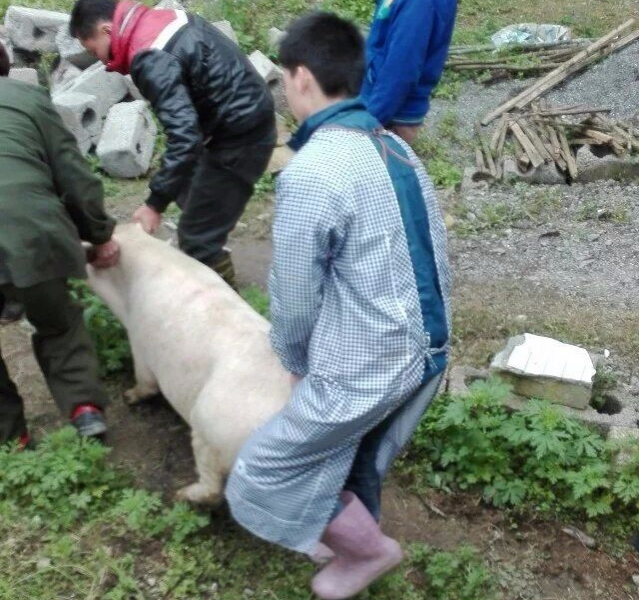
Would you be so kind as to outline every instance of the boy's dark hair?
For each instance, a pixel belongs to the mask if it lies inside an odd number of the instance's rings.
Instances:
[[[10,63],[8,53],[2,43],[0,43],[0,76],[4,77],[8,76],[10,68]]]
[[[72,11],[69,27],[69,31],[71,36],[82,40],[90,38],[93,34],[98,23],[102,21],[112,21],[115,13],[117,3],[113,0],[78,0],[75,5]]]
[[[324,93],[330,97],[345,95],[349,97],[356,97],[360,92],[364,71],[364,40],[356,26],[352,23],[330,13],[322,12],[314,12],[295,21],[288,28],[285,36],[280,44],[279,59],[282,66],[291,71],[300,66],[305,66],[313,74]]]

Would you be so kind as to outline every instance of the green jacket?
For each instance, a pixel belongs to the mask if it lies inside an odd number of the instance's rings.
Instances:
[[[98,177],[92,174],[86,162],[79,152],[75,139],[65,127],[43,88],[0,77],[0,283],[8,283],[20,288],[59,278],[86,277],[85,259],[80,240],[100,245],[110,239],[115,223],[104,211],[102,185]]]

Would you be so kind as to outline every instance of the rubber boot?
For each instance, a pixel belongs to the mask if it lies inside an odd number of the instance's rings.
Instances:
[[[224,249],[217,257],[210,266],[214,271],[219,274],[229,286],[237,292],[238,288],[235,276],[234,266],[231,257],[230,252]]]
[[[358,594],[380,577],[396,567],[402,560],[403,554],[398,542],[382,533],[377,523],[361,501],[352,492],[343,492],[341,498],[345,507],[329,524],[321,540],[325,544],[335,553],[336,557],[313,578],[312,585],[313,592],[323,600],[342,600]]]

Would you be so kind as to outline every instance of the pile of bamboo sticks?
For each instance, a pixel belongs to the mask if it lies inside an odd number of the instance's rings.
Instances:
[[[476,165],[478,172],[498,180],[504,178],[503,166],[506,142],[512,141],[512,151],[522,172],[545,164],[554,164],[571,182],[577,178],[578,170],[574,149],[583,145],[607,146],[618,156],[639,151],[639,132],[630,124],[612,120],[605,116],[609,109],[584,106],[552,107],[544,99],[532,104],[529,111],[502,115],[490,142],[483,136],[480,122],[474,124],[479,143],[476,150]],[[578,122],[574,120],[584,115]]]
[[[516,97],[506,102],[485,117],[480,123],[485,126],[509,111],[518,110],[523,110],[535,100],[570,76],[611,54],[628,46],[639,38],[639,29],[627,33],[635,24],[635,20],[631,19],[625,23],[579,52],[543,77]]]
[[[483,46],[475,47],[465,47],[469,52],[462,52],[458,54],[453,51],[449,52],[449,58],[446,64],[446,68],[455,71],[475,71],[484,74],[479,80],[483,83],[490,83],[500,79],[508,78],[518,74],[535,75],[555,69],[568,60],[572,58],[584,48],[584,41],[511,47],[510,45],[495,57],[493,53],[487,55],[485,50],[473,50],[473,48],[484,48]]]

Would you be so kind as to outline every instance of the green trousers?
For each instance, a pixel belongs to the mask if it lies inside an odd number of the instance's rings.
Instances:
[[[33,349],[37,360],[53,398],[64,417],[69,418],[76,406],[88,403],[103,408],[108,404],[108,397],[99,379],[97,355],[84,324],[82,307],[71,299],[66,280],[60,279],[46,282],[27,288],[16,288],[10,285],[0,285],[0,311],[7,298],[24,304],[26,317],[36,330],[32,338]],[[24,403],[8,373],[5,363],[0,355],[0,444],[16,438],[27,431],[24,413]]]

